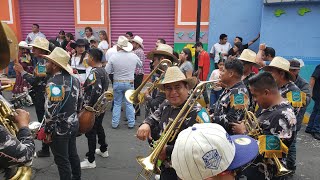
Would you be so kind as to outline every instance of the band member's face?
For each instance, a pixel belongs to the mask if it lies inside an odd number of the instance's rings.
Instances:
[[[153,64],[153,67],[155,67],[160,63],[160,59],[162,58],[158,57],[160,56],[154,55],[152,66]]]
[[[250,86],[249,88],[253,98],[255,102],[257,102],[259,106],[260,107],[264,109],[265,109],[269,108],[270,104],[269,102],[270,100],[270,91],[266,89],[267,90],[258,90]]]
[[[137,49],[139,45],[135,42],[133,41],[132,40],[133,50]]]
[[[187,85],[183,82],[173,82],[175,83],[166,84],[164,88],[165,90],[166,98],[170,103],[171,105],[176,106],[176,107],[181,105],[187,100],[188,96],[188,89]]]
[[[46,73],[48,74],[52,74],[53,72],[53,70],[54,66],[53,68],[54,64],[49,60],[47,60],[46,63]]]
[[[226,69],[224,66],[223,67],[220,73],[220,79],[223,84],[227,84],[228,83],[230,78],[231,78],[231,71]]]
[[[42,57],[40,56],[44,53],[43,52],[41,49],[34,47],[33,47],[32,51],[34,56],[37,57]]]
[[[293,75],[294,73],[294,76],[297,76],[299,74],[300,70],[298,69],[290,69],[290,71]]]
[[[87,62],[88,62],[88,65],[92,67],[93,65],[93,59],[91,55],[89,54]]]
[[[79,44],[76,48],[77,53],[80,54],[84,53],[85,49],[85,46],[80,45]]]

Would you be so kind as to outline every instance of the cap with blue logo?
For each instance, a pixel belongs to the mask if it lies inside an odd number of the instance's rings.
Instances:
[[[180,132],[176,141],[171,157],[172,165],[180,179],[187,180],[200,179],[204,179],[215,176],[227,170],[234,170],[247,164],[253,160],[258,154],[258,143],[252,138],[245,135],[237,135],[229,136],[229,135],[222,126],[214,123],[206,123],[202,124],[196,124]]]

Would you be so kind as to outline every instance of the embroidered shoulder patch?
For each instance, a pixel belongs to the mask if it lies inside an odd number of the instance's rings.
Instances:
[[[230,99],[231,107],[234,107],[236,109],[243,109],[247,108],[249,100],[247,95],[245,94],[232,94]]]
[[[211,169],[217,170],[220,164],[221,160],[222,157],[221,157],[216,149],[212,150],[211,150],[204,154],[202,158],[204,162],[206,168]]]
[[[87,80],[88,80],[88,84],[90,85],[95,83],[96,81],[96,76],[94,72],[91,72],[88,77]]]
[[[201,108],[201,110],[197,113],[196,122],[199,123],[210,123],[211,121],[210,122],[210,117],[206,109],[205,108]]]
[[[300,91],[291,91],[286,94],[286,96],[287,100],[291,103],[292,107],[296,108],[303,107],[305,104],[306,106],[306,94],[304,92]]]
[[[54,102],[61,101],[64,99],[65,94],[65,90],[63,86],[61,85],[49,85],[46,90],[47,92],[48,97],[50,101],[56,101]]]
[[[46,66],[44,65],[37,64],[34,71],[35,71],[35,75],[41,77],[46,76]]]

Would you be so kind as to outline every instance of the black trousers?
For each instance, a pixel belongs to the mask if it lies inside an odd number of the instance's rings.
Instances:
[[[38,121],[39,122],[41,123],[43,119],[45,112],[44,104],[45,102],[45,97],[44,92],[35,93],[34,91],[34,94],[31,94],[32,99],[33,103],[35,106],[36,113]],[[46,152],[49,152],[49,145],[44,143],[42,143],[42,150]]]
[[[81,175],[80,160],[77,152],[76,143],[76,133],[72,133],[72,134],[65,135],[61,135],[53,134],[52,138],[52,142],[50,144],[51,150],[54,156],[54,160],[58,168],[60,179],[61,180],[79,180],[81,179]]]
[[[135,90],[141,85],[143,80],[144,74],[135,74],[134,77],[134,88]],[[138,105],[134,105],[135,110],[135,114],[138,116],[140,116],[140,106]]]
[[[88,156],[88,160],[91,164],[95,159],[95,152],[97,140],[96,141],[96,136],[98,136],[98,144],[100,144],[100,148],[101,152],[105,152],[107,149],[108,145],[106,142],[106,137],[102,123],[104,115],[104,113],[97,117],[96,117],[94,125],[92,129],[84,135],[87,137],[88,141],[88,147],[89,151],[86,154],[87,158]]]

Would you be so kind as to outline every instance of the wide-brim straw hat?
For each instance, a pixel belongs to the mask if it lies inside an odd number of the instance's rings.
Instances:
[[[116,44],[117,46],[125,51],[129,52],[132,51],[133,47],[133,46],[125,36],[119,36],[118,40]]]
[[[18,45],[20,49],[21,48],[28,49],[32,49],[32,47],[27,44],[28,43],[24,41],[20,41]]]
[[[73,70],[71,66],[68,64],[70,57],[70,55],[63,49],[59,47],[56,47],[52,52],[50,55],[43,55],[44,58],[51,61],[55,64],[59,66],[68,72],[69,74],[73,74]]]
[[[239,60],[244,61],[249,63],[253,63],[255,65],[259,66],[256,61],[256,58],[257,54],[253,51],[249,49],[244,49],[240,56],[241,57],[238,57]]]
[[[153,60],[154,55],[157,54],[161,55],[165,55],[171,58],[172,61],[178,63],[178,59],[177,57],[173,55],[173,49],[170,45],[164,44],[159,44],[157,48],[157,49],[151,51],[147,54],[147,58],[151,60]]]
[[[186,78],[186,77],[183,72],[182,72],[178,66],[171,66],[173,67],[168,67],[168,68],[165,73],[164,78],[161,82],[156,85],[157,87],[158,88],[163,91],[164,89],[164,85],[167,84],[171,83],[178,82],[182,81],[187,83],[189,88],[189,89],[193,89],[197,83],[197,78],[195,77]]]
[[[138,43],[141,47],[143,50],[144,48],[143,43],[143,39],[139,36],[136,35],[131,41],[132,42]]]
[[[35,47],[46,51],[50,53],[51,51],[49,49],[49,44],[50,44],[48,40],[46,38],[40,37],[36,37],[31,45],[30,43],[29,46]]]
[[[290,80],[294,80],[294,76],[290,71],[290,62],[286,59],[282,57],[276,56],[278,57],[274,57],[270,64],[267,66],[263,67],[263,70],[267,71],[273,68],[286,72],[289,75],[290,79]]]

